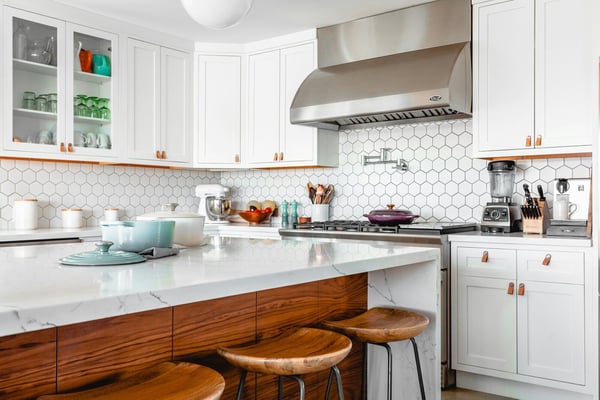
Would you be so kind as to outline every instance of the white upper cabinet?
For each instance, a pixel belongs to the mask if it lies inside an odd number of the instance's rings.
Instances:
[[[301,83],[316,67],[316,52],[315,43],[311,42],[250,55],[248,70],[248,130],[243,154],[244,164],[250,167],[330,166],[336,166],[338,162],[338,136],[336,132],[320,131],[311,127],[292,125],[289,120],[289,109],[295,94]]]
[[[130,38],[128,45],[128,158],[142,163],[149,162],[159,165],[180,165],[191,164],[191,117],[190,96],[191,68],[190,54]]]
[[[195,148],[194,167],[239,167],[241,159],[241,56],[235,56],[197,55],[197,108],[198,128],[195,133],[196,143]]]
[[[79,25],[4,6],[3,55],[3,116],[2,153],[9,156],[94,161],[104,161],[118,158],[117,149],[120,142],[113,121],[118,114],[117,82],[118,78],[118,40],[115,34]],[[78,51],[81,47],[82,53],[81,60]]]
[[[594,93],[592,86],[595,61],[592,56],[592,37],[591,0],[496,0],[479,3],[473,5],[473,100],[474,157],[517,156],[591,152]]]

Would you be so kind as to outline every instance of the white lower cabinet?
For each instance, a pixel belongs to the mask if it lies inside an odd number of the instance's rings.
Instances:
[[[564,388],[570,385],[578,391],[586,391],[586,371],[591,376],[586,367],[597,365],[597,354],[586,359],[586,355],[598,348],[593,338],[586,337],[597,331],[597,312],[594,317],[593,309],[597,309],[593,293],[598,291],[596,284],[588,281],[589,277],[598,277],[594,270],[589,272],[586,280],[586,265],[591,261],[591,248],[574,249],[573,247],[509,245],[490,243],[452,242],[452,326],[453,368],[462,371],[517,381]],[[590,292],[586,300],[586,281]]]
[[[188,53],[129,38],[128,46],[128,158],[136,162],[150,162],[154,165],[175,166],[191,165],[191,89],[191,55]]]

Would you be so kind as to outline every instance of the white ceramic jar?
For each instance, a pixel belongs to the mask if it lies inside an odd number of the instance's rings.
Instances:
[[[109,207],[104,209],[104,221],[107,222],[111,222],[118,221],[119,219],[119,209],[117,208],[113,208]]]
[[[14,228],[17,230],[33,230],[38,228],[38,201],[34,198],[15,199],[13,210],[13,216]]]
[[[83,212],[81,208],[68,208],[66,209],[62,209],[62,228],[81,228],[83,225]]]

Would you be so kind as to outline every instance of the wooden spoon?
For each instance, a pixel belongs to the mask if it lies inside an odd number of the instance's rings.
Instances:
[[[333,185],[331,184],[330,183],[327,187],[323,201],[323,204],[329,204],[330,201],[333,195],[334,189]]]

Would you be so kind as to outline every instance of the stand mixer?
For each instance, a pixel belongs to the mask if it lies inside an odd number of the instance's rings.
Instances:
[[[206,217],[204,222],[207,224],[224,224],[229,223],[227,218],[230,212],[229,188],[218,184],[204,184],[196,186],[195,195],[200,198],[198,213]]]
[[[490,176],[490,189],[492,201],[484,207],[481,224],[481,232],[506,233],[520,231],[521,212],[518,205],[512,202],[512,195],[514,191],[515,172],[515,165],[514,161],[495,161],[488,164],[487,169]]]

